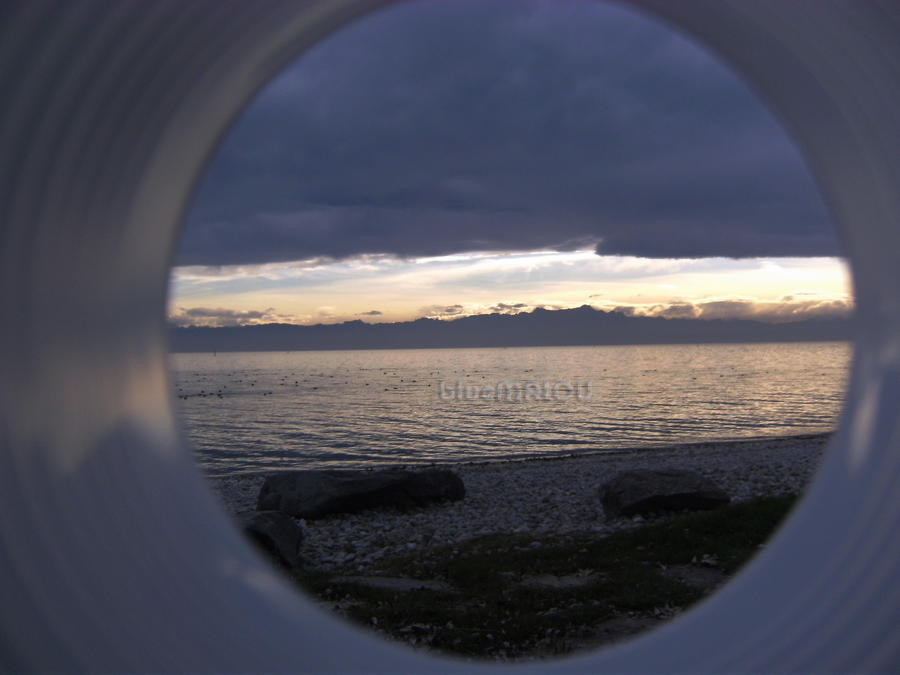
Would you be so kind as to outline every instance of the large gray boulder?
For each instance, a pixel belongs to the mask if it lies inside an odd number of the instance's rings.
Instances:
[[[299,547],[302,541],[302,530],[293,518],[281,512],[268,510],[245,513],[239,516],[244,534],[263,551],[272,556],[288,567],[297,567],[300,563]]]
[[[277,510],[298,518],[316,519],[337,513],[350,513],[374,508],[387,507],[405,510],[437,502],[461,500],[465,495],[464,483],[456,474],[448,470],[429,470],[418,472],[398,470],[374,471],[353,471],[328,470],[280,472],[267,477],[260,491],[257,506],[258,510]]]
[[[730,496],[719,488],[714,482],[696,473],[677,470],[635,470],[619,474],[600,488],[601,501],[606,515],[611,518],[671,511],[713,509],[730,503]]]

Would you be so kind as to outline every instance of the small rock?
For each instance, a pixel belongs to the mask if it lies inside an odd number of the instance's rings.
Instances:
[[[660,511],[703,510],[715,508],[729,503],[731,498],[712,481],[696,473],[677,470],[635,470],[622,473],[601,487],[600,494],[603,507],[608,517],[644,515]]]
[[[291,517],[283,513],[275,511],[258,511],[245,514],[242,519],[243,531],[256,545],[289,567],[297,567],[300,561],[299,552],[302,535],[301,529]]]
[[[301,471],[281,472],[267,476],[259,494],[257,505],[258,510],[277,510],[298,518],[315,519],[338,513],[352,513],[372,508],[391,507],[406,510],[442,501],[454,501],[464,499],[465,488],[461,479],[450,470],[430,470],[419,472],[390,470],[386,471]]]

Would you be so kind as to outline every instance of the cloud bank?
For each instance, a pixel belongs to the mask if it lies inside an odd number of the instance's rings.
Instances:
[[[224,308],[213,308],[199,307],[187,308],[179,307],[169,315],[168,320],[171,325],[182,326],[226,327],[279,323],[289,323],[294,317],[286,317],[278,313],[272,308],[261,310],[247,310],[243,311]]]
[[[431,2],[405,3],[371,14],[314,48],[273,82],[235,126],[206,175],[190,213],[178,260],[179,265],[220,265],[385,254],[402,257],[437,256],[470,251],[574,250],[595,247],[598,253],[652,257],[830,256],[839,253],[828,215],[798,153],[770,114],[731,72],[693,43],[630,10],[598,2]]]

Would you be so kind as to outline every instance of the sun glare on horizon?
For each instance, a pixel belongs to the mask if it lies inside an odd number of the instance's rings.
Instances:
[[[598,255],[592,250],[566,252],[503,252],[462,254],[405,259],[388,256],[362,256],[341,261],[318,260],[250,265],[180,267],[173,269],[169,319],[175,325],[213,326],[282,323],[303,325],[349,321],[386,322],[408,321],[423,317],[446,318],[476,314],[525,312],[535,308],[562,309],[585,305],[637,315],[700,318],[755,318],[772,321],[819,317],[847,316],[853,308],[848,267],[840,258],[662,259]]]

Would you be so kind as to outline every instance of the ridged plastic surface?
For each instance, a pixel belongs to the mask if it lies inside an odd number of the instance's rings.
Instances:
[[[438,659],[379,641],[315,609],[247,549],[211,496],[174,430],[167,380],[164,308],[169,261],[184,208],[215,144],[252,95],[304,48],[374,6],[370,3],[245,1],[63,2],[6,0],[0,7],[0,465],[0,667],[15,670],[463,671],[479,665]],[[876,671],[900,669],[900,428],[900,190],[900,5],[893,2],[816,3],[766,0],[633,3],[704,41],[746,77],[794,135],[827,197],[852,260],[859,313],[859,341],[844,421],[814,487],[775,540],[740,578],[688,615],[643,638],[612,649],[514,670],[686,672]]]

